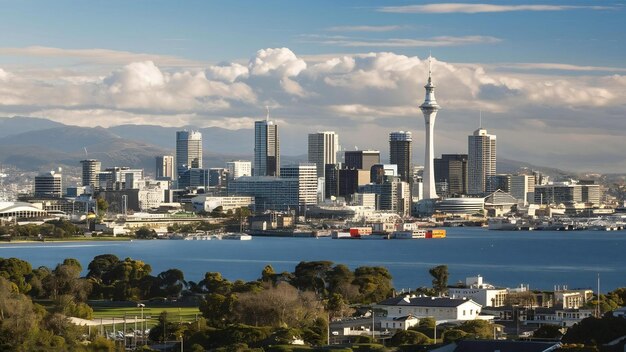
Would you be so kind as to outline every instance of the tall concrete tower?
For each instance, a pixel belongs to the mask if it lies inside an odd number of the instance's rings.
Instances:
[[[429,73],[428,82],[424,87],[426,91],[425,100],[423,104],[419,106],[423,113],[425,121],[425,155],[423,175],[423,185],[424,199],[433,199],[438,198],[435,187],[434,170],[434,126],[437,113],[440,108],[435,99],[435,86],[432,82],[431,65],[431,58],[429,55]]]

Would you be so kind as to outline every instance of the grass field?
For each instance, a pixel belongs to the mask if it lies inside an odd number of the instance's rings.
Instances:
[[[195,321],[197,317],[201,317],[201,313],[197,307],[146,307],[144,310],[144,318],[148,319],[148,326],[150,327],[156,324],[160,313],[167,310],[169,320],[174,321],[191,322]],[[136,307],[93,307],[94,311],[94,320],[101,318],[109,319],[114,318],[122,320],[126,315],[127,319],[136,317],[141,319],[141,310]]]

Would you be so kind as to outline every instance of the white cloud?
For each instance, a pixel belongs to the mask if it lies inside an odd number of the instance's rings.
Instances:
[[[296,76],[308,66],[305,61],[298,58],[289,48],[269,48],[259,50],[254,58],[250,61],[249,66],[251,74],[256,75],[265,76],[274,73],[282,77]]]
[[[385,143],[378,134],[394,129],[413,130],[417,133],[423,126],[419,105],[423,99],[428,63],[422,58],[386,52],[317,56],[307,60],[284,48],[258,50],[247,66],[235,63],[196,67],[167,68],[153,61],[137,61],[118,66],[101,75],[85,70],[77,72],[54,68],[0,70],[0,114],[50,117],[61,122],[86,126],[143,123],[177,126],[190,124],[231,128],[251,128],[255,119],[264,117],[262,107],[267,104],[287,131],[300,135],[311,129],[350,130],[340,136],[348,144],[371,144],[376,148],[383,148]],[[616,69],[607,75],[593,67],[571,67],[566,64],[530,64],[520,63],[484,65],[447,62],[432,58],[433,81],[437,86],[437,100],[443,107],[437,122],[438,153],[465,149],[466,136],[477,124],[479,110],[483,110],[490,130],[497,134],[504,155],[541,159],[551,142],[564,146],[558,157],[563,158],[567,146],[578,150],[573,136],[586,130],[596,136],[595,141],[606,135],[612,149],[624,150],[626,142],[614,135],[626,127],[626,76]],[[552,140],[535,143],[536,130],[549,131]],[[304,153],[304,145],[298,144],[287,154]],[[559,74],[558,68],[565,68],[568,74]],[[603,156],[590,152],[596,159]],[[551,162],[559,160],[556,153]],[[293,138],[300,144],[302,138]],[[594,123],[591,131],[590,118]]]
[[[606,6],[582,6],[560,5],[505,5],[483,4],[453,3],[438,3],[436,4],[396,6],[388,6],[379,8],[378,11],[392,13],[466,13],[470,14],[481,13],[490,13],[520,11],[560,11],[577,9],[594,10],[604,10],[613,8]]]
[[[328,37],[326,38],[322,37],[308,41],[326,45],[330,45],[348,47],[375,47],[390,48],[413,47],[444,47],[483,44],[492,44],[500,42],[501,39],[490,36],[462,36],[458,37],[448,36],[441,36],[425,39],[397,38],[392,38],[381,40],[365,40],[345,37],[337,38]]]
[[[358,25],[356,26],[338,26],[330,27],[326,29],[327,31],[338,32],[387,32],[400,30],[406,28],[405,26],[393,25],[380,26],[362,25]]]

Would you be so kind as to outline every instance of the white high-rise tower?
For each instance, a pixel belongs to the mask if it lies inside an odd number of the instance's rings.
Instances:
[[[428,83],[424,86],[426,93],[424,103],[420,107],[423,113],[425,121],[425,155],[423,175],[423,189],[424,199],[433,199],[438,198],[435,187],[434,168],[434,126],[437,113],[440,108],[435,99],[435,86],[432,82],[431,65],[431,58],[429,55],[429,72]]]

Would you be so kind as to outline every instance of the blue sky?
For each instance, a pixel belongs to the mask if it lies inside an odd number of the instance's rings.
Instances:
[[[413,130],[417,142],[423,131],[423,121],[418,106],[423,97],[428,53],[432,51],[438,101],[443,107],[436,125],[436,154],[466,151],[466,137],[475,128],[480,109],[489,131],[498,135],[499,156],[570,169],[593,171],[626,171],[624,131],[626,127],[626,4],[612,1],[523,1],[455,3],[416,1],[158,1],[0,1],[0,116],[40,116],[79,126],[143,123],[171,126],[218,126],[232,129],[251,128],[253,121],[264,114],[264,105],[272,106],[272,116],[283,126],[283,151],[289,154],[305,153],[302,134],[319,130],[343,130],[340,143],[387,150],[386,134],[392,130]],[[415,142],[415,155],[422,156],[422,144]]]

